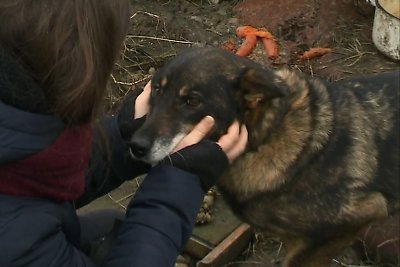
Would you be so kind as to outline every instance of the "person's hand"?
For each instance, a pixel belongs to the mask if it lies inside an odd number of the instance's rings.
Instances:
[[[118,124],[121,135],[124,140],[128,141],[136,130],[143,124],[145,120],[145,116],[148,112],[149,108],[150,88],[151,90],[150,82],[148,82],[142,91],[142,89],[136,89],[129,93],[124,99],[118,114]]]
[[[247,144],[248,134],[247,129],[245,125],[240,126],[238,121],[235,121],[229,128],[226,134],[219,139],[217,143],[221,148],[228,158],[229,162],[233,162],[245,149]],[[193,130],[180,141],[173,151],[174,152],[178,151],[186,147],[197,143],[201,141],[208,133],[212,128],[214,124],[214,119],[210,116],[205,116],[193,129]]]
[[[197,175],[200,179],[204,192],[207,192],[215,183],[229,165],[229,163],[233,162],[238,156],[244,152],[247,142],[248,134],[245,126],[240,126],[238,122],[234,122],[230,127],[225,135],[220,138],[217,142],[203,139],[212,128],[214,124],[214,119],[208,116],[198,123],[190,133],[184,137],[180,143],[176,147],[172,154],[163,159],[159,164],[167,164],[187,171]]]
[[[148,113],[149,109],[149,103],[151,88],[151,81],[149,81],[145,86],[142,92],[136,99],[134,107],[134,119],[136,119],[140,118],[144,116]]]
[[[215,122],[213,117],[209,116],[206,116],[193,128],[191,132],[182,139],[177,145],[172,152],[175,152],[180,150],[186,147],[197,143],[201,141],[208,133],[212,128],[213,127]]]
[[[217,143],[222,149],[225,153],[229,161],[232,162],[245,151],[248,139],[248,133],[247,129],[245,125],[240,126],[238,121],[235,121],[229,128],[226,134],[219,139]]]

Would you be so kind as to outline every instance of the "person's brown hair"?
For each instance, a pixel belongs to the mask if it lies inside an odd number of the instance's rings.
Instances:
[[[92,121],[101,113],[108,80],[115,60],[122,46],[129,24],[129,0],[1,0],[0,5],[0,46],[14,54],[19,62],[31,73],[33,78],[43,90],[47,98],[50,111],[61,118],[64,122],[71,126]]]

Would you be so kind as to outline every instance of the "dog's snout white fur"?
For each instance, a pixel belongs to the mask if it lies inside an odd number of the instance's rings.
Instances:
[[[163,137],[161,136],[156,138],[152,143],[152,145],[148,151],[144,156],[139,158],[135,156],[134,155],[130,149],[130,155],[134,158],[138,160],[146,162],[152,165],[155,165],[166,157],[170,154],[173,153],[175,148],[183,138],[186,135],[183,133],[179,133],[174,136],[170,138]]]

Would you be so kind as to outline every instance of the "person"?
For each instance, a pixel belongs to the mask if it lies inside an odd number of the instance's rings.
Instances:
[[[112,116],[102,116],[107,82],[129,26],[129,0],[39,0],[1,0],[0,5],[0,267],[20,266],[29,267],[127,266],[154,267],[173,266],[177,256],[185,246],[193,228],[196,215],[206,191],[215,183],[221,174],[245,149],[247,138],[247,129],[236,122],[218,142],[203,140],[213,125],[213,119],[207,116],[187,135],[175,149],[182,155],[190,155],[195,159],[186,166],[174,166],[173,162],[167,160],[153,166],[134,160],[129,154],[127,139],[145,120],[148,107],[149,85],[142,91],[137,89],[126,98],[119,113]],[[97,236],[95,240],[90,240],[90,230],[100,228],[94,221],[77,215],[77,209],[141,174],[147,175],[132,199],[122,221],[114,221],[113,234]],[[94,254],[92,245],[85,248],[83,244],[103,243],[104,239],[109,240],[108,246],[98,246]],[[106,256],[97,260],[94,256],[100,249]]]

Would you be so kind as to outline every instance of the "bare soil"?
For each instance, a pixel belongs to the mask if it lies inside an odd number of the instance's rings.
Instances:
[[[131,20],[132,26],[126,39],[124,51],[113,72],[110,97],[110,107],[116,106],[121,98],[132,88],[143,86],[158,67],[184,49],[191,47],[201,47],[208,46],[221,47],[230,39],[238,48],[243,40],[234,35],[237,26],[248,25],[266,28],[274,35],[279,47],[280,57],[273,61],[269,60],[261,45],[258,45],[249,58],[273,68],[284,66],[300,70],[311,75],[334,81],[354,75],[382,72],[392,70],[399,70],[399,62],[394,62],[377,51],[371,40],[374,8],[362,0],[283,0],[277,1],[255,0],[220,0],[173,0],[131,0],[133,7]],[[267,233],[258,233],[240,258],[226,266],[276,266],[284,254],[279,240]],[[106,206],[124,209],[138,183],[133,181],[127,183],[107,196],[83,209],[88,210]],[[382,266],[361,258],[353,249],[349,248],[331,266]],[[299,61],[299,55],[311,47],[332,47],[332,53],[307,61]]]
[[[124,92],[134,83],[138,83],[147,78],[164,62],[186,48],[207,46],[222,47],[225,42],[232,40],[238,48],[243,40],[235,35],[237,26],[248,25],[267,28],[274,36],[279,46],[280,56],[276,61],[268,60],[262,46],[258,45],[249,57],[259,62],[275,68],[286,66],[299,69],[312,75],[332,80],[337,80],[356,74],[374,73],[398,69],[400,64],[382,55],[374,46],[371,38],[374,8],[363,0],[288,0],[276,1],[254,0],[178,0],[174,1],[158,0],[131,0],[133,6],[131,22],[132,26],[127,38],[123,58],[116,66],[114,90]],[[299,55],[311,47],[328,47],[333,49],[332,53],[310,61],[299,61]]]

